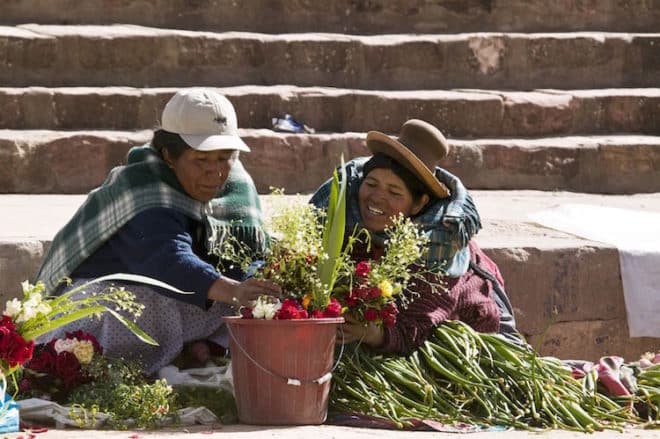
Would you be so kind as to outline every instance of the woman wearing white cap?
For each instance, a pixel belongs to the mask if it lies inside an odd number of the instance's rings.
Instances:
[[[516,332],[512,309],[503,287],[502,277],[496,264],[486,256],[471,238],[481,227],[480,219],[473,202],[460,180],[435,164],[448,154],[449,146],[441,132],[435,126],[420,120],[412,119],[403,124],[397,140],[375,130],[367,134],[367,146],[374,155],[353,160],[347,164],[347,202],[346,227],[350,232],[356,225],[369,231],[373,246],[368,252],[365,245],[354,245],[352,256],[357,260],[377,259],[383,250],[386,237],[383,230],[392,224],[392,218],[402,213],[420,227],[429,238],[430,244],[425,261],[429,276],[443,275],[449,294],[436,294],[430,284],[439,282],[437,278],[429,279],[430,283],[419,282],[410,293],[411,303],[398,314],[395,326],[362,325],[348,315],[343,326],[344,338],[347,342],[359,340],[383,351],[408,355],[425,341],[434,327],[446,320],[461,320],[481,332],[500,332],[512,340],[523,343]],[[312,196],[311,203],[325,209],[328,203],[329,180]]]
[[[178,294],[165,289],[135,284],[126,287],[146,306],[137,324],[160,343],[158,347],[144,345],[127,330],[109,319],[82,321],[59,332],[81,329],[96,335],[108,355],[140,358],[148,375],[168,364],[181,352],[184,343],[208,338],[226,347],[226,337],[220,316],[233,313],[232,307],[243,305],[263,294],[279,295],[279,287],[269,282],[251,279],[241,282],[234,280],[243,273],[219,273],[208,251],[227,231],[240,237],[256,252],[263,250],[265,236],[262,226],[259,199],[252,180],[238,159],[239,151],[250,151],[238,134],[236,114],[232,104],[223,96],[211,90],[198,88],[179,91],[168,102],[162,114],[161,129],[155,131],[151,144],[134,148],[129,152],[127,165],[113,169],[104,184],[90,193],[87,200],[54,239],[37,277],[45,283],[48,292],[62,292],[61,280],[68,276],[78,283],[112,273],[127,273],[152,277],[191,294]],[[107,283],[101,283],[97,288],[108,287]]]

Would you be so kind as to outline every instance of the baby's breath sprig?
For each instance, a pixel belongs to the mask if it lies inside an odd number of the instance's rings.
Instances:
[[[385,232],[388,238],[385,242],[385,251],[378,263],[373,266],[369,274],[369,280],[371,284],[378,285],[385,281],[391,282],[395,294],[405,289],[412,275],[409,267],[419,261],[428,243],[428,239],[410,219],[401,214],[393,218],[393,224],[386,228]]]

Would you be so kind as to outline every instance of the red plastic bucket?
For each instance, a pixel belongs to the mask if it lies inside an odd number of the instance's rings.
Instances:
[[[235,396],[240,423],[267,425],[321,425],[326,419],[331,373],[333,366],[336,332],[337,325],[344,322],[343,318],[288,320],[243,319],[239,317],[223,317],[229,331],[231,359]]]

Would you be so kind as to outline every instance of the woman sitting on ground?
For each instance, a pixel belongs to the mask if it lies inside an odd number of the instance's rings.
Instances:
[[[343,329],[345,342],[360,341],[385,352],[408,354],[424,342],[434,327],[446,320],[460,320],[483,332],[499,332],[514,341],[522,342],[516,331],[511,306],[504,290],[502,278],[497,266],[471,239],[481,226],[479,216],[471,199],[459,179],[435,165],[448,153],[448,144],[438,129],[424,121],[412,119],[404,123],[397,141],[377,131],[368,132],[367,145],[374,156],[356,159],[347,164],[347,203],[346,226],[350,232],[357,225],[370,231],[372,245],[369,252],[364,245],[356,245],[352,254],[356,260],[376,259],[382,254],[386,237],[382,231],[392,223],[393,216],[401,214],[412,219],[430,237],[430,247],[426,256],[427,282],[417,282],[414,300],[398,314],[396,325],[390,327],[374,324],[362,325],[349,315]],[[327,208],[330,180],[312,196],[311,203],[321,208]],[[443,280],[448,289],[448,294],[435,293],[431,286]]]
[[[279,295],[281,289],[270,282],[253,279],[239,281],[243,273],[219,273],[208,252],[227,231],[239,237],[255,251],[262,251],[265,244],[259,200],[254,184],[238,159],[239,151],[250,151],[238,134],[236,114],[232,105],[224,96],[208,89],[189,89],[177,92],[167,104],[162,115],[162,127],[155,132],[149,145],[130,149],[127,165],[113,169],[104,184],[90,193],[87,199],[66,226],[56,236],[36,277],[45,283],[48,293],[59,294],[68,289],[60,283],[67,276],[77,284],[112,273],[129,273],[153,278],[192,294],[180,294],[161,288],[136,284],[113,282],[116,287],[125,286],[145,307],[136,324],[155,339],[161,346],[145,345],[114,318],[81,320],[50,336],[57,338],[69,331],[81,329],[96,336],[108,356],[140,359],[148,375],[169,364],[182,350],[185,343],[208,339],[226,347],[228,342],[221,316],[235,313],[233,307],[247,304],[261,295]],[[192,352],[202,365],[209,355],[206,343],[193,344]],[[87,287],[87,292],[109,287],[108,281]]]

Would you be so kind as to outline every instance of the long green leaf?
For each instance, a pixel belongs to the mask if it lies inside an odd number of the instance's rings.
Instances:
[[[344,161],[342,156],[341,163],[341,179],[337,178],[336,170],[334,176],[331,191],[331,202],[328,207],[328,212],[332,211],[332,215],[328,215],[324,228],[324,238],[327,232],[327,240],[324,239],[324,252],[328,255],[327,259],[322,260],[319,267],[319,278],[325,287],[327,292],[331,291],[334,285],[337,274],[337,270],[345,233],[346,195],[347,181]],[[315,298],[318,302],[328,297],[322,298]],[[332,193],[335,192],[337,196],[333,200]]]
[[[55,302],[59,302],[64,298],[68,298],[74,293],[81,290],[90,285],[104,281],[121,280],[150,285],[163,288],[178,293],[178,294],[189,295],[196,294],[193,292],[180,290],[166,283],[150,277],[132,274],[122,273],[115,273],[108,275],[102,276],[89,281],[82,285],[78,286],[55,299]]]
[[[138,327],[135,323],[113,310],[108,308],[107,311],[111,313],[115,317],[131,331],[138,338],[145,343],[157,346],[159,345],[158,342]]]
[[[323,249],[327,248],[330,237],[331,225],[335,214],[338,195],[338,191],[339,181],[338,176],[336,168],[333,172],[333,179],[331,185],[327,210],[326,215],[325,223],[323,231],[323,239],[322,241]]]
[[[75,321],[97,314],[105,312],[109,312],[133,333],[137,338],[146,343],[157,346],[158,342],[141,329],[133,322],[110,308],[103,305],[95,305],[77,311],[50,321],[46,324],[22,334],[27,341],[33,340],[45,334]]]

